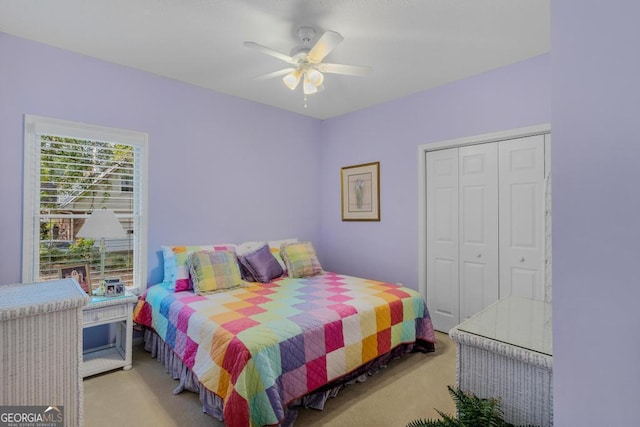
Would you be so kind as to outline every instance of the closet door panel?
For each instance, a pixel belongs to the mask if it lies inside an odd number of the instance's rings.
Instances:
[[[460,276],[461,282],[467,283],[467,287],[461,288],[461,314],[460,323],[483,309],[487,305],[491,303],[487,301],[487,295],[488,291],[491,287],[491,283],[488,283],[488,270],[486,264],[464,261],[462,261]]]
[[[529,137],[499,142],[500,211],[499,215],[500,231],[500,297],[514,295],[540,299],[544,297],[543,269],[544,255],[544,242],[543,238],[544,228],[544,174],[545,168],[544,135],[537,135]]]
[[[460,219],[459,223],[460,247],[460,308],[462,321],[498,300],[499,279],[498,268],[498,184],[497,143],[488,143],[459,148],[459,201]]]
[[[441,331],[447,331],[459,323],[459,281],[458,206],[458,148],[443,150],[426,153],[427,208],[427,302],[434,326]]]

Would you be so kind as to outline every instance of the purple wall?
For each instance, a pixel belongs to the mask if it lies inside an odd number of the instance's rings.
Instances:
[[[334,271],[386,281],[401,282],[417,290],[418,282],[418,146],[422,144],[546,123],[550,123],[550,55],[543,55],[528,60],[415,95],[323,122],[322,185],[323,208],[322,213],[322,233],[323,261]],[[381,222],[341,222],[340,167],[374,161],[380,161]]]
[[[21,258],[23,114],[27,113],[149,132],[150,137],[149,238],[150,283],[160,278],[157,246],[167,243],[202,243],[296,236],[317,242],[323,264],[333,271],[417,285],[418,266],[417,251],[417,146],[425,143],[550,122],[553,128],[554,256],[554,410],[556,426],[636,425],[640,378],[640,340],[634,337],[640,323],[640,287],[637,273],[640,200],[640,119],[640,60],[638,53],[640,4],[632,2],[574,2],[559,0],[552,2],[552,53],[380,106],[321,122],[10,36],[0,33],[0,225],[0,284],[20,281]],[[372,161],[381,161],[381,223],[340,221],[339,167]],[[215,188],[208,193],[190,188]],[[298,160],[318,158],[318,163]]]
[[[589,0],[579,3],[561,0],[552,2],[552,111],[553,145],[552,149],[554,206],[553,218],[554,238],[554,414],[557,426],[630,426],[639,424],[638,407],[640,400],[640,308],[640,280],[637,269],[640,258],[640,189],[640,59],[638,44],[640,40],[640,6],[637,2],[617,1],[605,2]]]
[[[640,181],[639,59],[638,52],[640,6],[632,2],[582,2],[578,9],[572,1],[552,1],[553,53],[369,109],[321,122],[13,37],[0,33],[0,224],[0,284],[20,281],[22,178],[22,116],[27,113],[144,131],[150,133],[149,244],[150,282],[160,278],[157,246],[167,243],[201,243],[296,236],[317,242],[322,262],[327,269],[418,286],[417,146],[425,143],[551,122],[553,129],[554,214],[554,392],[556,425],[635,425],[640,381],[640,340],[633,337],[640,324],[640,286],[637,274],[640,198],[635,184]],[[340,166],[381,161],[382,222],[376,223],[340,221]],[[210,195],[190,188],[215,186]],[[233,204],[223,202],[231,196]]]
[[[12,283],[21,281],[23,118],[24,113],[146,132],[149,134],[149,225],[148,230],[149,284],[162,280],[162,269],[159,248],[161,244],[198,244],[296,237],[320,242],[320,202],[316,190],[320,185],[320,164],[321,144],[321,125],[320,121],[142,72],[0,33],[0,222],[3,226],[0,248],[0,283]]]

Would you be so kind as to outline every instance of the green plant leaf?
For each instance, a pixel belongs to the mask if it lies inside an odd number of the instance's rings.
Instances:
[[[458,389],[448,386],[448,390],[454,401],[457,409],[458,417],[455,418],[436,409],[442,420],[416,420],[406,426],[409,427],[516,427],[512,424],[508,423],[504,420],[504,414],[500,406],[500,401],[497,399],[486,399],[480,398],[470,393],[466,393]]]

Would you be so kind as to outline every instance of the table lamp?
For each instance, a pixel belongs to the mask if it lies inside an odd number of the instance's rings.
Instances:
[[[105,239],[124,239],[127,237],[125,232],[114,212],[110,209],[103,208],[94,210],[81,227],[76,236],[82,238],[87,238],[101,241],[99,249],[101,258],[100,271],[100,283],[98,289],[102,289],[104,282],[105,258],[106,248],[105,243]],[[92,295],[95,292],[92,286]]]

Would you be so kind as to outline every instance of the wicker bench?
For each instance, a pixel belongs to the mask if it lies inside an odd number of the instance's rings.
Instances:
[[[457,386],[462,390],[470,392],[484,398],[500,398],[506,421],[518,425],[532,425],[544,427],[553,426],[552,371],[551,304],[545,302],[515,297],[509,297],[495,303],[451,330],[448,335],[457,343]]]

